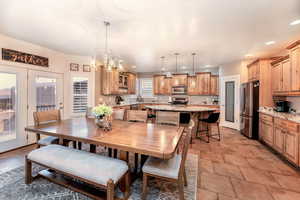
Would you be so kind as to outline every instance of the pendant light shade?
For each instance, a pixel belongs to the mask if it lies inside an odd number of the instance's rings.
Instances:
[[[193,72],[192,72],[194,76],[195,74],[195,59],[196,53],[192,53],[192,60],[193,58],[192,63],[192,68]]]
[[[175,55],[175,56],[176,61],[175,59],[176,66],[176,72],[178,72],[178,56],[181,54],[178,53],[173,54]]]

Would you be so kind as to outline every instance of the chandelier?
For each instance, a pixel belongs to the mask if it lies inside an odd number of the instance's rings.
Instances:
[[[121,70],[123,69],[123,61],[120,59],[115,59],[117,58],[113,57],[112,52],[108,50],[108,29],[110,25],[110,22],[104,21],[105,29],[106,29],[105,34],[105,46],[104,61],[104,67],[108,70],[112,70],[113,68],[117,68]]]

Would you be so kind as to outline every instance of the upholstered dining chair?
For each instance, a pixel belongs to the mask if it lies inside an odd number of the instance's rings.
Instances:
[[[178,112],[159,111],[157,111],[156,114],[156,123],[161,124],[167,124],[172,125],[179,126],[180,122],[180,113]]]
[[[127,121],[142,122],[146,123],[148,118],[148,112],[144,110],[127,110]],[[139,160],[139,156],[138,153],[135,153],[134,156],[135,167],[135,171],[137,172],[139,163],[138,160]],[[147,159],[143,159],[146,157],[142,155],[141,156],[141,165],[143,164],[143,160],[144,161]]]
[[[45,111],[35,112],[33,113],[34,123],[35,126],[38,126],[42,124],[46,124],[50,122],[56,122],[61,120],[60,110],[47,110],[49,111]],[[52,136],[48,136],[41,139],[41,138],[40,134],[37,134],[37,141],[38,147],[42,146],[46,146],[50,144],[58,144],[59,140],[59,138]]]
[[[181,153],[175,155],[172,159],[166,160],[161,159],[152,157],[149,157],[145,163],[142,169],[143,173],[143,184],[142,199],[145,200],[146,198],[148,179],[150,177],[166,180],[167,181],[176,182],[178,186],[179,192],[179,196],[180,200],[184,200],[184,186],[187,186],[187,181],[185,169],[185,163],[188,151],[191,135],[192,130],[195,124],[192,119],[188,129],[183,138],[184,146]]]
[[[147,111],[139,110],[127,110],[127,119],[128,121],[143,122],[147,122],[148,114],[148,112]]]

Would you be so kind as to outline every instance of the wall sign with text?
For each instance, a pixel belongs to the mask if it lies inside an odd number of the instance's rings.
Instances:
[[[16,62],[21,63],[35,65],[45,67],[49,67],[49,62],[48,58],[31,54],[26,53],[9,49],[2,48],[2,59],[8,61]]]

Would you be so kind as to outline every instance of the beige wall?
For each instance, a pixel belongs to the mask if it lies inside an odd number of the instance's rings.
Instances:
[[[49,66],[48,68],[37,66],[19,63],[5,61],[0,58],[0,65],[6,66],[17,67],[29,70],[34,70],[50,72],[56,73],[63,74],[64,78],[64,118],[68,118],[72,115],[71,111],[72,99],[70,98],[72,93],[71,84],[71,78],[74,76],[87,76],[90,80],[89,103],[92,107],[95,101],[94,100],[95,80],[94,82],[95,75],[94,71],[90,72],[82,72],[82,64],[90,64],[91,58],[87,56],[82,56],[70,55],[66,54],[53,50],[34,44],[20,40],[15,39],[4,35],[0,34],[0,48],[6,48],[20,51],[32,54],[38,55],[49,58]],[[77,63],[81,65],[80,72],[69,72],[69,63]]]

